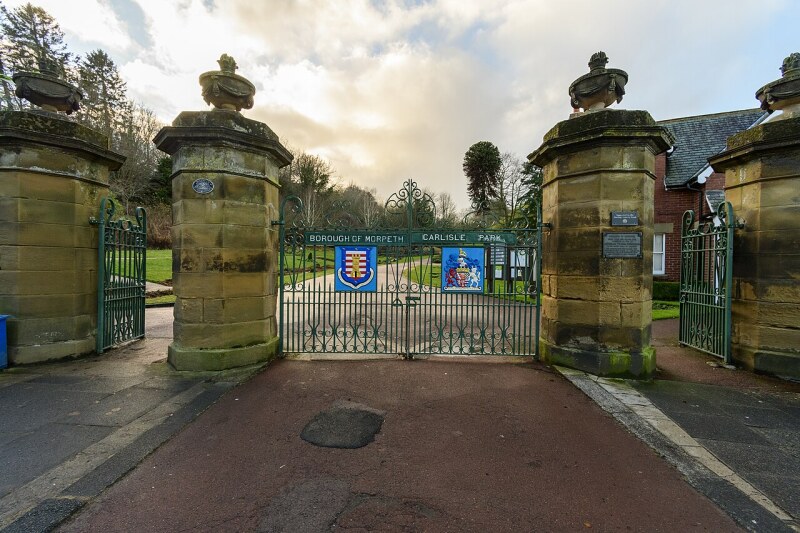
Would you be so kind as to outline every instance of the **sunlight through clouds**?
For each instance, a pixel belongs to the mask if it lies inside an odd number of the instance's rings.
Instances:
[[[151,108],[167,123],[184,110],[209,109],[201,98],[198,75],[218,68],[216,61],[223,52],[235,57],[240,73],[256,84],[255,107],[244,115],[265,122],[290,146],[329,158],[341,182],[375,187],[383,198],[396,191],[405,178],[413,177],[438,192],[448,191],[461,206],[468,204],[461,164],[465,150],[476,141],[487,140],[522,157],[538,146],[545,131],[570,114],[568,84],[587,71],[589,55],[603,49],[611,59],[609,67],[625,69],[631,76],[621,108],[648,110],[657,119],[756,107],[753,91],[777,76],[781,59],[797,49],[795,24],[800,17],[800,4],[787,0],[763,0],[756,9],[746,0],[722,1],[550,0],[327,0],[86,0],[78,2],[43,0],[36,2],[56,17],[65,31],[68,44],[83,53],[98,46],[107,50],[120,68],[132,98]],[[12,8],[23,0],[0,0]],[[140,17],[124,17],[135,9]]]

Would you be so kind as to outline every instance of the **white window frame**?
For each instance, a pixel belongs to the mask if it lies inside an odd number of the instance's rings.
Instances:
[[[666,274],[666,233],[654,233],[653,238],[653,275],[662,275]],[[662,258],[661,264],[663,268],[659,271],[656,270],[656,263],[655,258],[659,253]],[[657,239],[660,235],[661,239],[661,243],[660,246],[657,246]]]

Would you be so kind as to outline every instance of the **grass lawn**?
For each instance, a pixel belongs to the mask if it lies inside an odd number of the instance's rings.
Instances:
[[[418,283],[424,283],[433,287],[441,287],[441,268],[438,264],[424,267],[416,267],[411,270],[411,280]],[[679,318],[679,303],[675,301],[653,301],[652,312],[652,320],[657,320]],[[513,296],[515,300],[521,301],[529,303],[533,303],[533,298],[529,297],[524,294],[524,282],[516,282],[516,292]],[[505,289],[504,282],[498,280],[495,284],[495,294],[502,294]],[[512,295],[508,294],[507,297],[512,297]]]
[[[679,318],[679,302],[675,301],[653,301],[652,308],[652,320],[670,319]]]
[[[176,299],[174,293],[169,295],[159,296],[151,298],[146,298],[145,303],[146,306],[158,305],[167,304],[174,304]]]
[[[171,250],[165,250],[147,249],[147,280],[156,283],[163,283],[172,278],[172,259]],[[412,281],[424,283],[434,287],[441,287],[441,267],[437,263],[426,266],[418,266],[411,270],[411,276]],[[327,264],[327,273],[332,273],[333,249],[329,248],[325,254],[318,253],[309,260],[307,256],[305,264],[309,269],[314,265],[314,270],[305,272],[306,279],[310,279],[324,272]],[[679,318],[679,302],[667,301],[653,301],[652,320]],[[533,299],[523,294],[524,290],[523,282],[516,282],[518,294],[512,295],[516,300],[532,303]],[[303,263],[301,256],[287,253],[287,270],[295,266],[300,267]],[[174,295],[170,295],[147,299],[147,305],[161,303],[174,303],[175,299]],[[495,292],[499,294],[506,289],[502,280],[495,283]],[[384,263],[387,258],[381,257],[378,263]]]
[[[155,249],[148,249],[146,257],[146,279],[151,282],[158,283],[163,283],[172,278],[172,253],[170,249],[165,250]]]

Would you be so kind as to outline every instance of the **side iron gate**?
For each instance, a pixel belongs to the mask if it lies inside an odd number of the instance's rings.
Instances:
[[[357,215],[354,206],[340,205],[321,215],[295,197],[285,198],[280,211],[280,280],[279,325],[282,352],[374,353],[399,354],[408,359],[417,354],[504,355],[536,355],[539,317],[540,227],[521,218],[504,227],[490,217],[472,213],[460,224],[444,224],[431,197],[409,179],[398,193],[394,193],[381,209],[372,198],[364,198]]]
[[[146,214],[143,208],[137,206],[135,214],[136,221],[112,220],[115,213],[115,205],[112,199],[104,198],[101,202],[100,219],[91,221],[99,226],[98,245],[98,310],[96,352],[100,353],[112,346],[144,336],[145,320],[145,302]]]
[[[723,202],[717,210],[717,215],[714,220],[696,224],[694,211],[686,211],[683,216],[681,244],[680,312],[680,343],[722,358],[727,363],[731,363],[731,292],[734,215],[730,202]]]

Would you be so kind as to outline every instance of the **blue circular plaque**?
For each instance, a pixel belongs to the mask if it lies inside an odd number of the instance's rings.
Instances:
[[[213,182],[205,178],[195,180],[192,184],[192,187],[195,192],[199,194],[209,194],[214,190],[214,186]]]

